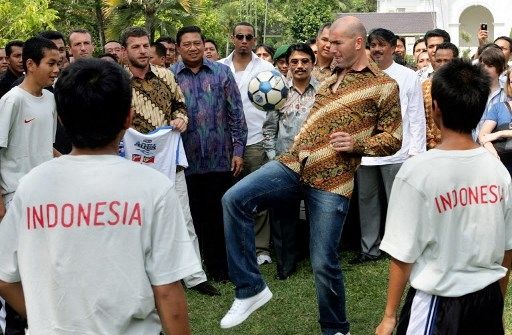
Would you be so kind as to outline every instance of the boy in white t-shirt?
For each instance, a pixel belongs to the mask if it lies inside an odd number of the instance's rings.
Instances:
[[[148,167],[131,162],[117,155],[119,142],[132,120],[130,109],[132,91],[127,73],[119,65],[95,59],[77,61],[64,70],[55,87],[55,97],[58,114],[73,145],[71,153],[41,164],[22,178],[8,211],[0,226],[0,293],[13,308],[27,317],[29,328],[34,335],[77,334],[121,334],[125,335],[158,334],[162,328],[166,334],[190,334],[185,295],[180,283],[181,279],[202,269],[194,251],[175,192],[168,177]]]
[[[22,57],[25,77],[21,84],[13,88],[0,99],[0,222],[4,216],[7,208],[18,186],[20,179],[36,166],[53,158],[54,154],[53,145],[55,137],[57,119],[53,94],[43,88],[52,85],[59,72],[58,64],[60,57],[57,46],[50,40],[43,38],[37,37],[28,39],[25,43]],[[0,328],[5,335],[12,335],[23,334],[27,323],[13,311],[9,305],[4,306],[0,298]]]
[[[490,86],[489,79],[480,68],[461,60],[455,60],[436,71],[432,84],[433,115],[442,135],[442,143],[434,149],[406,161],[396,176],[390,198],[385,235],[380,248],[392,256],[390,271],[387,303],[383,319],[376,331],[376,335],[389,335],[397,327],[397,334],[466,334],[504,334],[502,319],[503,315],[503,300],[508,282],[508,275],[512,258],[512,218],[511,177],[501,162],[472,140],[471,132],[477,125],[486,104]],[[408,293],[398,321],[395,316],[408,280],[411,287]]]

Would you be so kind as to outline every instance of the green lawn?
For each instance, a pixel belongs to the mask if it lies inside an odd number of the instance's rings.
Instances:
[[[266,305],[252,315],[241,325],[229,330],[220,330],[219,321],[229,308],[234,298],[234,292],[232,284],[215,284],[222,292],[222,297],[205,297],[191,290],[187,291],[189,306],[190,318],[193,334],[204,335],[220,334],[225,335],[306,335],[321,334],[317,321],[317,310],[313,279],[309,262],[303,261],[300,266],[297,273],[286,281],[279,281],[275,279],[275,264],[265,265],[261,268],[265,279],[274,295],[273,299]],[[351,335],[371,335],[379,322],[384,308],[387,282],[388,259],[363,265],[353,266],[347,264],[346,260],[354,257],[352,253],[344,252],[342,266],[344,271],[347,296],[348,317],[351,323]],[[512,335],[512,287],[508,292],[505,310],[506,334]]]

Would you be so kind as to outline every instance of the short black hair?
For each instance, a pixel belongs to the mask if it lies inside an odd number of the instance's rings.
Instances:
[[[449,42],[444,42],[437,46],[436,51],[437,52],[438,50],[447,49],[451,50],[453,52],[453,56],[454,58],[458,58],[459,56],[459,49],[453,43]]]
[[[109,53],[104,53],[102,54],[101,54],[96,58],[100,59],[107,58],[107,57],[112,59],[113,61],[117,63],[118,62],[118,58],[115,54]]]
[[[158,57],[165,57],[167,51],[164,45],[160,42],[153,42],[152,44],[151,42],[151,47],[154,47],[155,49],[155,51]]]
[[[488,66],[492,66],[496,68],[497,73],[501,73],[505,71],[507,66],[505,57],[501,49],[496,45],[494,46],[490,46],[484,49],[479,55],[479,62],[484,64]]]
[[[142,37],[147,36],[149,40],[149,34],[146,29],[142,27],[132,26],[133,27],[129,27],[125,28],[121,34],[120,38],[120,42],[123,47],[127,47],[127,41],[129,37]]]
[[[451,41],[449,33],[446,31],[445,30],[436,28],[437,29],[430,30],[425,33],[424,38],[426,44],[428,44],[428,39],[432,37],[441,37],[443,38],[443,42],[449,42]]]
[[[273,58],[275,53],[275,49],[271,46],[266,44],[258,44],[254,50],[257,51],[257,49],[262,48],[270,55],[271,55],[272,60]]]
[[[307,42],[310,46],[314,44],[316,44],[316,37],[312,37],[314,38],[310,38]]]
[[[177,33],[176,39],[176,43],[178,46],[180,45],[182,36],[187,33],[197,33],[201,36],[200,37],[204,45],[205,38],[201,30],[198,26],[192,25],[188,26],[185,26],[179,29]]]
[[[80,59],[73,63],[63,71],[55,85],[54,93],[58,115],[73,145],[78,148],[87,148],[94,149],[104,147],[112,142],[124,128],[125,121],[130,111],[132,92],[127,71],[118,64],[97,59]]]
[[[486,105],[490,90],[490,78],[481,67],[472,65],[470,62],[462,59],[454,59],[454,60],[438,69],[434,73],[431,90],[432,101],[436,101],[438,106],[441,111],[443,125],[447,128],[460,133],[470,134],[477,125],[481,118]]]
[[[397,34],[397,41],[400,40],[404,46],[406,46],[406,42],[405,37],[399,36]]]
[[[413,46],[413,53],[415,49],[418,44],[424,42],[422,43],[426,43],[426,42],[424,38],[419,38],[421,39],[416,40]]]
[[[27,72],[27,62],[30,58],[38,66],[45,55],[45,51],[52,50],[58,50],[56,44],[52,41],[48,39],[41,37],[33,37],[26,40],[23,47],[22,58],[24,71]]]
[[[286,62],[289,63],[289,59],[294,51],[297,51],[302,52],[308,54],[313,64],[314,64],[316,60],[315,55],[313,51],[309,45],[305,43],[296,43],[298,44],[294,44],[290,45],[286,52],[285,56],[286,58]]]
[[[51,40],[57,40],[61,39],[64,43],[65,45],[66,41],[63,35],[63,34],[57,31],[47,30],[49,31],[44,31],[40,32],[37,36],[45,38]]]
[[[154,41],[160,43],[164,42],[172,44],[176,44],[176,42],[174,38],[169,36],[161,36],[156,40]]]
[[[324,29],[330,29],[331,25],[333,24],[329,22],[330,23],[324,23],[319,29],[317,33],[317,37],[321,35]]]
[[[218,52],[218,47],[216,42],[212,39],[207,38],[205,39],[204,40],[205,45],[208,42],[214,45],[215,48]]]
[[[20,40],[14,40],[8,42],[5,47],[6,56],[9,57],[12,53],[12,47],[18,47],[23,48],[24,44],[24,42]]]
[[[370,44],[373,39],[376,39],[377,41],[389,43],[392,47],[396,47],[398,37],[391,31],[387,29],[381,28],[377,28],[370,31],[370,32],[367,39],[368,43]]]
[[[256,35],[256,31],[254,25],[251,24],[251,23],[244,21],[242,21],[237,23],[233,26],[232,35],[235,35],[235,29],[239,26],[244,26],[251,27],[253,31],[254,35]]]
[[[507,36],[499,36],[501,37],[497,37],[494,41],[495,44],[496,42],[496,41],[500,40],[504,40],[508,42],[509,44],[509,50],[510,48],[512,52],[512,38],[511,38]]]

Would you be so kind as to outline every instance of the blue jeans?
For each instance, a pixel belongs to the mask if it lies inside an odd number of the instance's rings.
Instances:
[[[240,299],[251,297],[262,291],[266,285],[259,270],[256,259],[254,228],[254,215],[260,211],[287,203],[294,200],[298,201],[302,195],[306,201],[310,222],[310,253],[316,288],[320,316],[319,321],[323,335],[332,335],[337,332],[348,333],[349,325],[346,317],[344,284],[337,251],[350,199],[339,195],[307,186],[301,183],[299,175],[277,161],[271,161],[244,178],[227,191],[222,200],[224,217],[224,226],[230,279],[235,285],[235,296]]]

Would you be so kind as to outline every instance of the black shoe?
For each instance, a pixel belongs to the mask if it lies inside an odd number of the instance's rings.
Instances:
[[[201,294],[211,296],[220,296],[221,294],[219,290],[213,286],[210,282],[206,281],[190,288],[191,289],[196,291]]]
[[[296,268],[295,266],[290,269],[286,271],[277,271],[276,278],[279,280],[287,280],[292,275],[296,272]]]
[[[382,254],[378,256],[372,256],[365,254],[361,254],[360,256],[348,261],[349,264],[354,265],[366,263],[380,260],[383,257]]]

